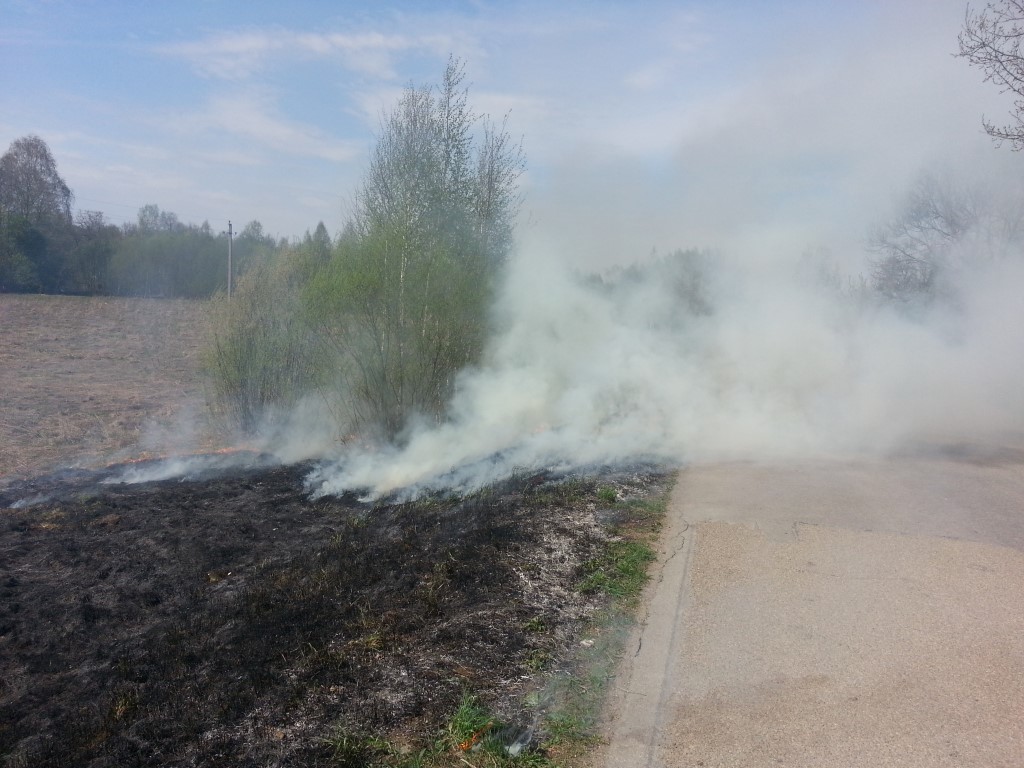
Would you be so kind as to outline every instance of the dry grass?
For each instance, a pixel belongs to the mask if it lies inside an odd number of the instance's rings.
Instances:
[[[0,476],[33,473],[61,464],[94,462],[147,450],[210,446],[213,432],[205,425],[204,391],[198,372],[200,348],[206,335],[206,303],[202,301],[0,294]]]

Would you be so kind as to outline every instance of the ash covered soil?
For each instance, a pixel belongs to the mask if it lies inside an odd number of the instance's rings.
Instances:
[[[543,473],[521,474],[466,498],[435,497],[407,503],[361,504],[354,496],[311,499],[302,486],[311,465],[221,469],[209,476],[125,485],[101,483],[112,473],[78,471],[0,485],[0,754],[10,766],[310,766],[336,764],[329,738],[342,734],[377,735],[411,752],[432,741],[467,693],[507,721],[530,721],[523,703],[549,673],[572,660],[586,621],[606,598],[579,587],[622,521],[608,489],[625,499],[656,495],[665,489],[669,474],[650,465],[560,478]]]

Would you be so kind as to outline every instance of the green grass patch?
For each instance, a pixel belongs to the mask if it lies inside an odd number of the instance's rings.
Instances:
[[[531,747],[516,749],[516,736],[522,733],[522,729],[503,722],[478,702],[476,698],[467,694],[433,743],[415,753],[405,752],[379,737],[356,735],[341,729],[324,742],[328,750],[328,764],[333,768],[444,768],[455,765],[466,765],[475,768],[559,768],[543,752]]]
[[[588,561],[584,567],[586,574],[580,583],[579,588],[584,594],[603,593],[622,600],[637,598],[647,580],[647,565],[655,559],[655,553],[647,543],[642,541],[622,540],[610,542],[601,555]]]
[[[524,623],[524,629],[528,632],[537,634],[546,632],[548,629],[547,624],[541,616],[535,616]]]
[[[567,505],[584,502],[594,494],[594,484],[592,480],[580,477],[572,477],[556,484],[534,491],[530,496],[531,502],[540,505]]]
[[[355,735],[340,729],[336,734],[325,740],[325,745],[330,749],[329,760],[332,768],[365,768],[369,766],[379,765],[383,766],[388,765],[387,758],[394,755],[395,751],[387,742],[375,737],[364,737]]]
[[[385,768],[440,768],[455,765],[465,765],[474,768],[559,768],[542,752],[522,745],[516,738],[523,732],[520,728],[503,722],[470,695],[465,695],[450,719],[446,727],[432,746],[412,755],[403,755],[391,748],[379,748],[376,754],[378,762],[369,762],[364,765]]]

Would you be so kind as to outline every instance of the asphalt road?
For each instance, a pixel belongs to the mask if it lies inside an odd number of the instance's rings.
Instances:
[[[739,463],[684,469],[674,492],[660,560],[646,599],[646,614],[629,648],[609,707],[608,745],[600,758],[606,768],[742,766],[746,767],[899,766],[1024,766],[1024,451],[1013,445],[939,445],[885,460],[805,462],[773,465]]]

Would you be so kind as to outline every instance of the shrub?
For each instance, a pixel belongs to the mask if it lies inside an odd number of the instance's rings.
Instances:
[[[254,433],[275,409],[286,409],[317,388],[324,366],[323,359],[299,311],[297,290],[290,279],[286,262],[255,267],[240,280],[230,300],[222,293],[213,300],[212,338],[202,364],[212,380],[214,400],[219,410],[247,434]]]

